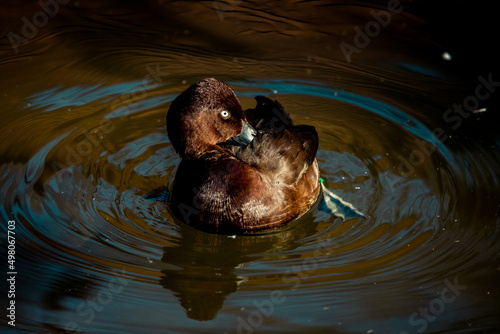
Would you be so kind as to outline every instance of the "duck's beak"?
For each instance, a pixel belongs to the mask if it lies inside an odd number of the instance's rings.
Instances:
[[[241,133],[237,136],[231,138],[230,140],[241,146],[245,146],[251,143],[256,135],[257,133],[256,131],[250,124],[245,121],[243,121],[243,125]]]

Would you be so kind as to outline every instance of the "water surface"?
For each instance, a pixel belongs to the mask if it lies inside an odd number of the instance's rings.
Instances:
[[[487,62],[462,66],[471,54],[458,52],[458,44],[442,42],[445,24],[435,20],[421,3],[403,3],[404,11],[391,15],[391,22],[348,62],[338,45],[355,42],[355,26],[362,27],[373,20],[370,10],[386,10],[387,3],[375,1],[337,2],[265,2],[232,1],[135,3],[110,1],[61,4],[53,17],[15,51],[7,37],[2,39],[0,64],[2,109],[0,140],[2,271],[7,273],[7,221],[15,220],[16,327],[2,323],[2,333],[357,333],[494,333],[500,331],[499,272],[499,138],[493,116],[497,111],[495,87],[484,83],[500,81],[500,75]],[[195,230],[176,219],[166,203],[145,198],[154,188],[171,186],[179,160],[167,137],[165,116],[171,100],[191,84],[208,76],[227,82],[235,90],[244,108],[254,107],[256,94],[279,100],[297,124],[315,125],[321,140],[317,158],[326,187],[365,213],[367,218],[342,221],[316,206],[284,231],[252,236],[215,235]],[[3,32],[22,34],[23,16],[30,20],[40,9],[38,4],[10,7],[5,4]],[[458,104],[470,106],[462,114],[446,112]],[[10,301],[4,280],[1,299],[4,306]],[[451,60],[442,59],[446,51],[453,55]]]

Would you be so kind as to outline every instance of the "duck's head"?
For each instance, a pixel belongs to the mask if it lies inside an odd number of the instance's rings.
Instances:
[[[206,151],[219,143],[230,141],[236,144],[243,145],[249,144],[256,135],[256,131],[247,121],[242,108],[236,96],[230,87],[224,83],[212,78],[208,78],[193,84],[176,98],[172,103],[167,115],[167,129],[169,138],[176,151],[184,158],[198,157]]]

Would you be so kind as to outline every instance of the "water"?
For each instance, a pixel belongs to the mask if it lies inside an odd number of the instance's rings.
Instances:
[[[10,285],[2,284],[2,308],[15,299],[15,327],[2,322],[3,333],[363,333],[492,333],[500,331],[499,294],[499,138],[493,116],[497,111],[494,85],[500,78],[487,61],[461,72],[464,53],[456,53],[452,42],[448,51],[421,21],[428,18],[417,4],[391,16],[391,22],[347,63],[338,43],[354,43],[355,26],[363,27],[371,20],[370,9],[386,9],[384,2],[359,2],[357,6],[339,3],[307,2],[166,2],[137,4],[113,2],[59,4],[57,13],[15,52],[7,39],[2,39],[1,81],[2,113],[0,139],[2,270],[8,278],[8,221],[15,221],[15,298],[8,297]],[[204,77],[216,77],[232,86],[245,108],[254,107],[254,95],[267,95],[280,101],[297,124],[315,125],[321,141],[317,159],[326,187],[361,210],[368,218],[343,221],[315,207],[284,231],[258,236],[221,236],[195,230],[176,220],[167,204],[144,197],[155,188],[171,185],[179,162],[165,132],[165,116],[170,102],[189,85]],[[41,8],[36,3],[19,9],[7,8],[2,14],[6,32],[22,34],[23,16],[29,21]],[[462,113],[446,113],[458,103],[470,107]],[[453,59],[443,59],[442,54],[449,51]]]

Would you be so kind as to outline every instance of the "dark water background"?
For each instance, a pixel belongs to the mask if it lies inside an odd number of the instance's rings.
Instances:
[[[52,2],[2,1],[0,15],[0,104],[0,200],[2,333],[288,333],[500,333],[499,152],[498,110],[499,82],[496,15],[492,4],[468,1],[404,1],[391,12],[386,1],[70,1]],[[327,187],[365,213],[368,219],[343,221],[315,208],[282,232],[258,236],[220,236],[197,231],[175,220],[168,205],[143,198],[153,189],[171,184],[179,161],[165,133],[165,116],[170,102],[191,83],[212,76],[231,84],[245,108],[254,106],[254,95],[269,95],[285,106],[296,123],[315,125],[320,137],[319,166]],[[15,221],[15,228],[15,298],[8,296],[8,221]],[[7,324],[8,305],[15,299],[15,327]],[[371,37],[363,39],[355,29],[367,30]],[[347,56],[343,49],[357,50]]]

